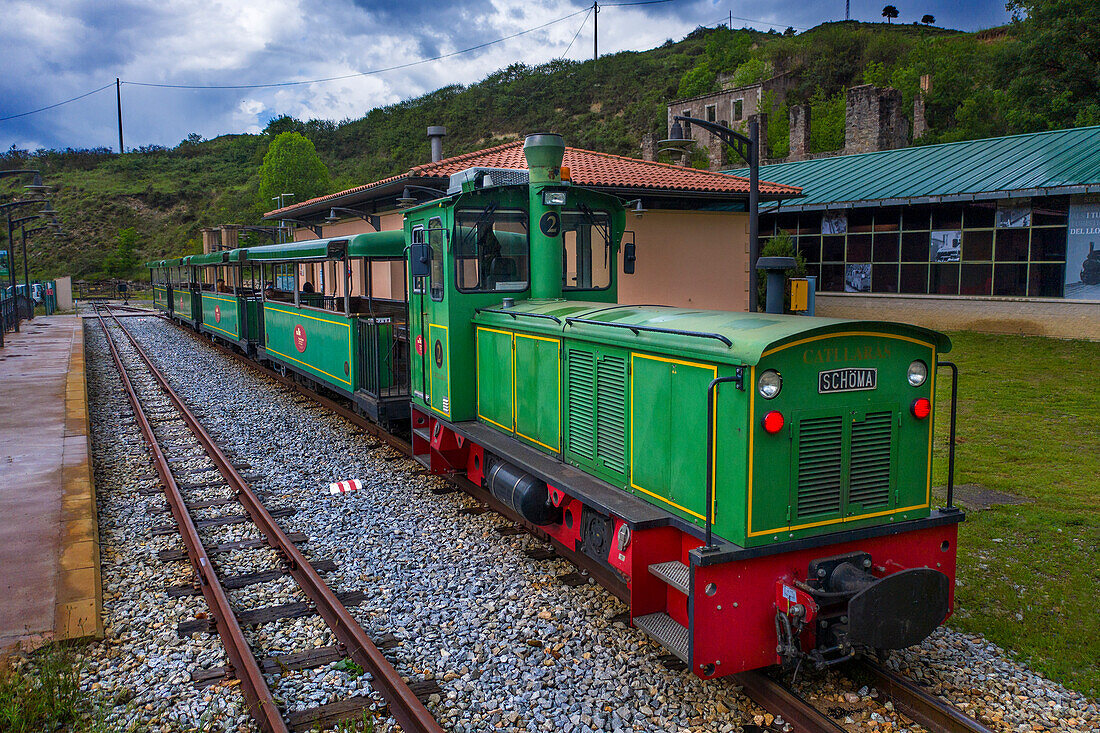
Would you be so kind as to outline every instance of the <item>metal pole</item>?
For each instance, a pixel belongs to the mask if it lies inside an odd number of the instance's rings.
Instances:
[[[34,309],[29,286],[29,276],[27,254],[26,232],[25,225],[21,230],[22,248],[23,260],[25,296],[31,303],[31,307],[28,316],[28,320],[33,319],[33,315]]]
[[[749,135],[750,141],[749,152],[750,180],[749,203],[749,245],[750,249],[749,278],[750,291],[749,296],[749,311],[754,312],[758,311],[757,298],[757,272],[756,267],[759,251],[759,217],[758,213],[759,203],[759,118],[755,117],[749,121]]]
[[[119,149],[120,156],[124,151],[121,100],[121,86],[120,79],[116,77],[117,119],[118,123]]]
[[[11,217],[11,209],[6,209],[7,219],[7,235],[8,259],[12,296],[14,331],[19,333],[19,317],[17,305],[17,297],[14,255],[13,228]]]
[[[593,5],[593,20],[594,24],[593,39],[593,60],[598,59],[598,16],[599,8],[598,3],[594,0]]]

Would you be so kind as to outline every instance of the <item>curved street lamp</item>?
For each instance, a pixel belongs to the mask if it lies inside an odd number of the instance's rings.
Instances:
[[[717,137],[724,143],[732,148],[748,165],[750,170],[748,211],[749,217],[749,248],[750,252],[749,273],[749,312],[757,312],[757,272],[756,267],[759,249],[759,122],[755,116],[749,119],[749,133],[747,137],[723,125],[688,116],[675,115],[669,139],[659,141],[658,145],[665,146],[663,150],[682,151],[694,141],[685,137],[680,121],[699,126]]]

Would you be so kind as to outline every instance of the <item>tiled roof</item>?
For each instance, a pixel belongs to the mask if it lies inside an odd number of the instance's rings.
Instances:
[[[562,166],[570,168],[571,180],[578,185],[606,188],[641,189],[718,194],[748,194],[749,178],[574,148],[566,147]],[[373,189],[402,179],[447,178],[452,174],[473,167],[527,169],[522,140],[414,167],[406,173],[336,193],[316,198],[269,212],[265,216],[270,218],[329,200]],[[771,183],[762,180],[759,185],[761,196],[778,197],[791,197],[800,195],[799,187]]]
[[[844,206],[914,203],[933,200],[954,200],[1093,192],[1100,190],[1100,126],[1096,126],[923,146],[762,166],[759,175],[775,181],[798,182],[806,196],[783,206],[786,210],[810,210]],[[733,175],[744,175],[745,169],[728,171]]]

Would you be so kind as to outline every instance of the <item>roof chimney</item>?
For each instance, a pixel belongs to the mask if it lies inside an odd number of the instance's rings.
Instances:
[[[442,139],[447,134],[445,126],[431,126],[427,128],[427,135],[430,140],[431,148],[431,162],[439,162],[442,158]]]

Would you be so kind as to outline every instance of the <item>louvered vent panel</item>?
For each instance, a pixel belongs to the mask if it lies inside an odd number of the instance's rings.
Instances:
[[[797,504],[799,517],[839,512],[841,504],[843,424],[841,415],[802,420],[800,427],[799,439]]]
[[[588,460],[593,460],[595,455],[595,359],[592,352],[575,350],[569,350],[567,358],[567,373],[569,396],[568,414],[569,422],[569,445],[571,452]]]
[[[627,379],[626,359],[619,357],[604,357],[596,363],[597,389],[597,456],[607,468],[619,472],[625,471],[625,458]]]
[[[890,480],[892,432],[893,424],[892,413],[888,412],[869,413],[865,420],[852,425],[849,483],[849,502],[860,504],[863,509],[888,506],[890,496]]]

